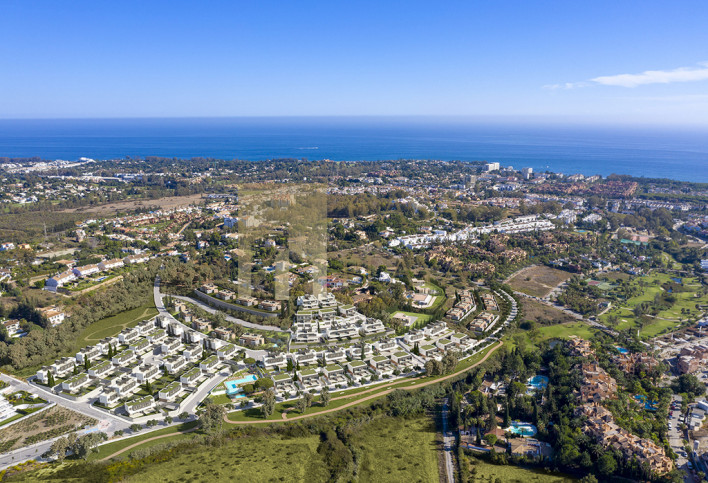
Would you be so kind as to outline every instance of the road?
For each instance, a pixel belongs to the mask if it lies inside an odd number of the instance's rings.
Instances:
[[[98,430],[110,434],[118,430],[126,430],[131,424],[125,419],[94,408],[85,402],[73,401],[55,394],[42,387],[28,383],[5,374],[0,374],[0,378],[11,386],[13,392],[22,390],[37,394],[44,399],[79,413],[96,419],[99,423],[90,430]],[[57,437],[33,445],[0,455],[0,468],[5,468],[29,459],[41,459],[40,455],[46,451]]]
[[[443,438],[443,446],[446,474],[446,479],[448,483],[454,483],[454,470],[452,458],[452,454],[454,443],[452,432],[448,431],[448,417],[449,413],[448,406],[448,400],[446,397],[443,402],[442,419],[442,424],[443,428],[442,432]]]
[[[163,302],[163,295],[160,291],[160,279],[159,276],[155,278],[153,293],[154,291],[154,302],[156,307],[160,314],[166,316],[170,321],[179,324],[184,330],[192,330],[192,329],[173,317],[166,309]],[[254,350],[238,346],[239,349],[243,349],[248,357],[251,357],[258,360],[263,358],[267,353],[267,351],[261,350]],[[181,300],[185,300],[198,306],[211,313],[216,313],[216,310],[196,300],[191,299],[187,297],[172,296]],[[254,325],[258,328],[258,324],[252,324],[245,321],[242,321],[231,316],[224,314],[226,320],[236,323],[243,322],[247,324]],[[265,329],[269,331],[273,329]]]
[[[225,319],[236,324],[249,328],[268,331],[289,332],[286,330],[280,329],[270,325],[264,325],[253,323],[225,314]],[[161,314],[168,315],[171,317],[164,306],[163,299],[163,295],[160,291],[160,281],[159,277],[156,277],[154,285],[154,299],[156,307]],[[191,303],[212,314],[219,312],[221,312],[200,301],[190,297],[172,295],[173,298],[185,301]]]

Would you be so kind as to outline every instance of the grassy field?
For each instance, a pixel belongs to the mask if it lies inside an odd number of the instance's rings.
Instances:
[[[506,483],[512,482],[525,483],[533,482],[552,483],[562,483],[576,481],[576,479],[563,475],[548,473],[541,471],[526,469],[515,466],[507,465],[495,465],[487,462],[481,459],[470,457],[470,466],[472,473],[472,477],[470,481],[481,482],[495,481],[497,479]]]
[[[166,463],[152,466],[127,480],[133,482],[174,482],[183,481],[198,482],[231,481],[264,482],[277,481],[296,481],[319,482],[328,481],[329,474],[322,458],[317,452],[320,437],[314,436],[282,439],[276,436],[266,437],[243,438],[220,447],[211,447],[198,452],[180,455]]]
[[[100,446],[98,453],[93,453],[89,456],[89,460],[100,460],[136,443],[158,436],[170,434],[173,436],[156,440],[153,442],[148,442],[139,446],[141,448],[145,448],[157,444],[176,441],[193,437],[192,433],[182,434],[177,434],[181,431],[185,431],[197,426],[197,421],[190,422],[166,428],[151,432],[147,432],[141,435],[117,441]],[[118,456],[121,457],[128,457],[129,451]]]
[[[544,266],[534,266],[523,270],[511,278],[508,282],[511,287],[515,290],[536,297],[544,297],[548,295],[552,289],[562,282],[570,278],[572,275],[567,272]]]
[[[148,319],[159,313],[152,302],[147,305],[112,316],[101,320],[91,325],[82,331],[77,340],[75,346],[77,350],[88,345],[91,345],[104,338],[116,335],[125,328],[134,326],[141,321]]]
[[[166,463],[151,466],[127,481],[153,482],[202,481],[247,481],[252,482],[289,481],[327,482],[329,476],[324,461],[316,451],[320,441],[318,436],[308,436],[293,438],[282,438],[278,436],[242,437],[221,447],[180,455]],[[360,481],[415,482],[438,482],[436,431],[428,418],[421,418],[408,420],[387,418],[373,423],[354,437],[351,445],[361,450]],[[189,434],[181,437],[190,438]]]
[[[428,314],[419,313],[413,312],[400,311],[396,311],[391,315],[393,316],[397,314],[403,314],[407,316],[412,316],[417,317],[416,321],[413,325],[413,327],[417,327],[421,326],[425,324],[430,320],[432,316]]]
[[[575,322],[567,323],[544,327],[540,328],[539,331],[541,334],[542,340],[553,338],[567,338],[572,335],[587,339],[591,338],[594,334],[595,330],[585,323],[579,321]]]
[[[696,297],[695,294],[701,282],[694,278],[683,278],[682,283],[686,291],[673,293],[677,300],[670,309],[659,312],[656,317],[649,317],[640,332],[640,336],[644,338],[654,337],[665,330],[673,328],[680,324],[682,320],[699,315],[694,305],[708,303],[708,296]],[[656,295],[665,292],[661,286],[670,281],[672,276],[668,274],[652,274],[647,276],[639,277],[631,283],[642,290],[640,294],[627,300],[620,306],[616,306],[599,318],[605,323],[610,316],[616,316],[619,321],[616,327],[621,330],[637,327],[639,325],[633,311],[636,306],[643,302],[653,302]],[[639,280],[644,281],[645,287],[640,287]],[[689,312],[682,314],[682,310]]]
[[[387,418],[371,424],[354,438],[353,445],[361,449],[362,459],[360,466],[360,481],[365,482],[381,481],[392,482],[439,482],[437,462],[437,446],[435,429],[430,419],[420,418],[411,420]]]

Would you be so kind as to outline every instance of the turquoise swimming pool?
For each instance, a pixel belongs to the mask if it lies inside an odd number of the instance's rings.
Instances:
[[[546,376],[540,375],[536,375],[527,380],[527,391],[536,391],[545,389],[548,385],[550,379]]]
[[[505,430],[514,434],[526,437],[534,436],[537,432],[537,428],[532,424],[518,421],[514,421],[508,428],[505,428]]]
[[[242,396],[237,396],[237,394],[242,392],[240,386],[240,385],[253,382],[257,380],[257,377],[254,375],[249,375],[245,377],[240,379],[225,382],[224,384],[226,388],[226,395],[233,397],[244,397]]]

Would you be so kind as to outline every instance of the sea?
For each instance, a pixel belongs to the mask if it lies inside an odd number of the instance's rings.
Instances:
[[[500,162],[503,166],[530,167],[537,171],[606,176],[613,173],[652,178],[667,178],[697,182],[708,182],[708,129],[584,125],[549,122],[435,118],[321,117],[243,117],[239,118],[188,118],[0,120],[0,157],[39,157],[45,159],[77,160],[82,157],[102,160],[152,156],[184,158],[201,157],[228,159],[259,160],[282,158],[328,159],[336,161],[361,160],[422,159]]]

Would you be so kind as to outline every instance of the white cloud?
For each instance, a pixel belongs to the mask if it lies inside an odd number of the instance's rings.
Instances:
[[[656,84],[666,84],[680,82],[692,82],[708,80],[708,62],[698,63],[699,67],[683,67],[671,70],[653,70],[647,71],[637,74],[622,74],[606,76],[599,76],[584,82],[579,82],[547,85],[543,88],[554,89],[570,89],[595,85],[615,86],[633,88],[641,85]]]

